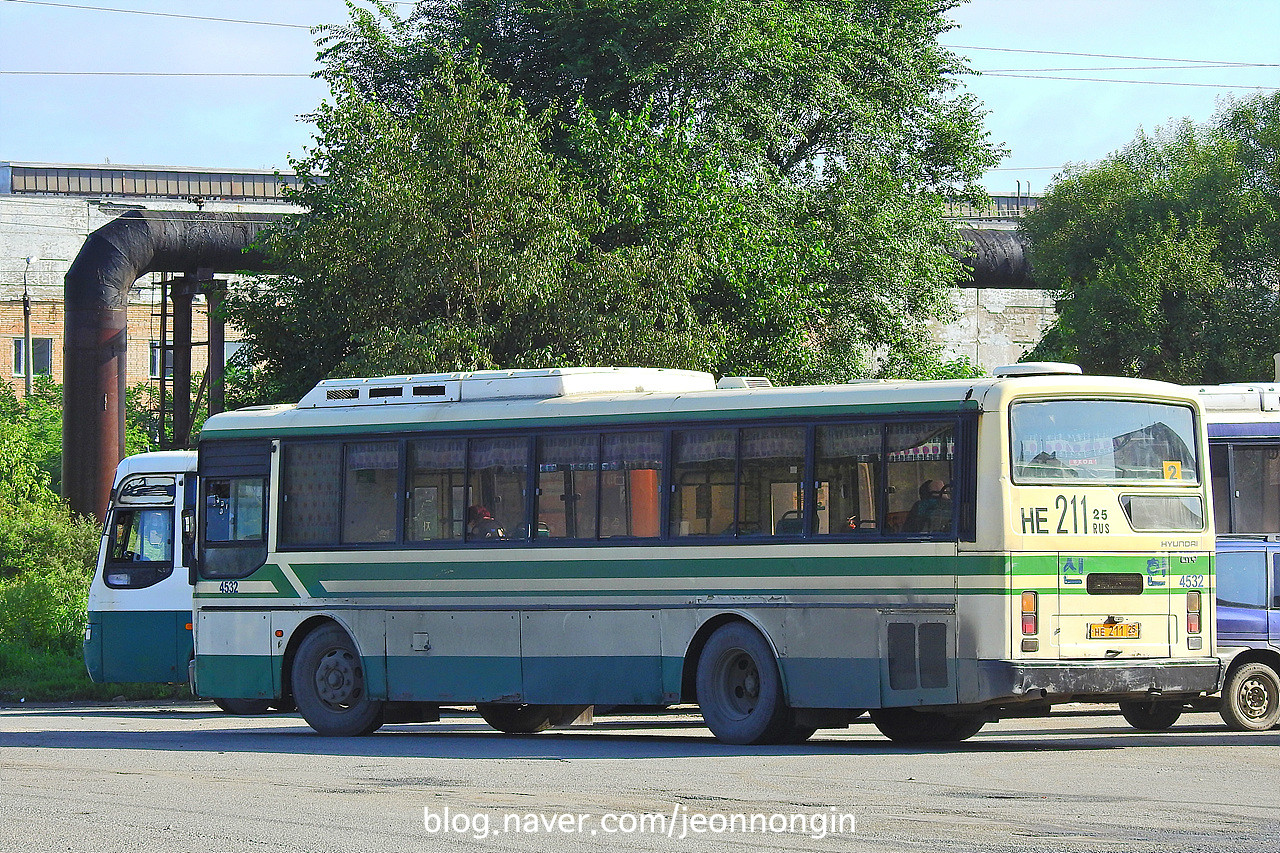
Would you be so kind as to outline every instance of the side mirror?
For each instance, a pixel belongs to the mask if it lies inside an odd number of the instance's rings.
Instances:
[[[195,513],[194,509],[185,509],[182,514],[182,536],[184,545],[189,547],[194,546],[196,539],[196,526]]]

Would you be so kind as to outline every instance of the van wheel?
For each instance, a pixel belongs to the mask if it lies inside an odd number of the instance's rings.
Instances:
[[[216,698],[212,700],[215,705],[227,714],[238,716],[252,716],[268,714],[272,707],[272,701],[263,699]]]
[[[956,742],[965,740],[976,734],[985,725],[986,719],[979,715],[949,715],[937,712],[916,710],[912,708],[883,708],[870,711],[871,719],[882,734],[895,742],[913,744]]]
[[[1280,676],[1267,664],[1254,662],[1243,664],[1231,673],[1222,692],[1220,715],[1229,728],[1238,731],[1260,731],[1270,729],[1280,721]]]
[[[302,716],[315,731],[325,736],[362,736],[377,730],[383,724],[383,702],[368,698],[362,662],[348,634],[336,624],[328,624],[307,635],[298,648],[291,675],[293,697]]]
[[[779,670],[772,649],[758,631],[743,622],[732,622],[718,628],[710,637],[699,658],[696,675],[696,693],[702,716],[717,739],[732,744],[761,744],[786,742],[802,733],[798,730],[792,731],[792,717],[784,697]]]
[[[1183,712],[1184,703],[1180,701],[1156,701],[1123,701],[1119,703],[1120,712],[1126,721],[1134,728],[1141,731],[1163,731],[1173,726]]]

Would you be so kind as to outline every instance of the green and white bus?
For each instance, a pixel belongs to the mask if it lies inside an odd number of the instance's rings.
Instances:
[[[193,531],[195,518],[197,453],[180,450],[143,453],[124,458],[116,468],[94,574],[88,592],[83,654],[87,672],[93,682],[132,683],[181,683],[187,680],[193,655],[192,566],[192,537],[183,538],[183,522]],[[218,697],[212,701],[231,714],[262,714],[273,708],[287,708],[262,699],[233,699]]]
[[[1036,364],[1004,369],[989,379],[772,388],[766,380],[634,367],[520,370],[323,381],[295,405],[252,408],[210,417],[200,437],[194,688],[198,695],[291,701],[322,735],[365,735],[388,721],[434,720],[442,706],[476,706],[492,727],[528,733],[570,719],[592,705],[661,707],[696,702],[713,734],[730,743],[795,742],[868,711],[882,732],[898,741],[961,741],[1001,715],[1032,715],[1067,701],[1121,702],[1136,716],[1216,690],[1220,666],[1214,654],[1212,523],[1204,466],[1206,434],[1194,395],[1177,385],[1084,375],[1070,365]]]

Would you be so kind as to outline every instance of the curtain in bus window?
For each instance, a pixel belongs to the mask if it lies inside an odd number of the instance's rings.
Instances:
[[[527,538],[525,492],[527,485],[528,455],[528,440],[524,438],[473,439],[469,444],[470,463],[469,498],[475,502],[468,507],[467,540]]]
[[[346,544],[392,542],[396,540],[398,464],[398,442],[352,442],[345,445],[346,454],[344,475],[342,543]]]
[[[336,442],[317,443],[287,443],[283,445],[280,518],[281,522],[279,538],[281,546],[323,545],[336,544],[339,538],[339,524],[341,468],[341,445]]]
[[[891,423],[886,425],[886,480],[888,487],[888,504],[885,527],[890,533],[936,533],[949,532],[953,529],[952,470],[955,450],[954,423]]]
[[[1280,534],[1280,448],[1260,446],[1234,445],[1232,449],[1233,462],[1232,469],[1234,496],[1234,507],[1231,532],[1255,534]]]
[[[468,502],[465,497],[465,438],[436,438],[408,442],[407,498],[405,524],[405,539],[411,541],[462,539]]]
[[[662,463],[664,448],[664,436],[657,432],[604,433],[601,440],[600,514],[599,533],[601,538],[624,537],[654,538],[660,535]]]
[[[803,532],[802,497],[805,456],[805,435],[802,427],[744,428],[741,433],[741,480],[739,488],[737,533],[741,535],[797,535]]]
[[[536,537],[551,538],[594,539],[596,535],[597,481],[599,463],[599,436],[592,435],[556,435],[541,437],[537,440],[538,481]]]
[[[670,516],[670,535],[678,537],[728,534],[733,533],[735,465],[735,429],[708,429],[675,432],[673,438],[672,463],[674,490],[671,497]]]
[[[878,505],[881,487],[882,424],[851,424],[847,425],[825,425],[816,427],[815,460],[815,475],[817,484],[813,532],[820,535],[876,535],[879,528]]]

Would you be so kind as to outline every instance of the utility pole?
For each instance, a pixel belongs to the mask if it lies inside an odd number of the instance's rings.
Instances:
[[[28,286],[28,275],[30,266],[35,258],[30,256],[25,258],[25,264],[23,281],[24,285],[23,303],[24,325],[24,345],[23,356],[25,399],[29,399],[32,393],[34,365],[33,361],[31,323],[31,307]]]

